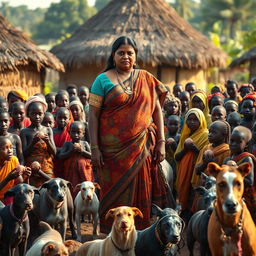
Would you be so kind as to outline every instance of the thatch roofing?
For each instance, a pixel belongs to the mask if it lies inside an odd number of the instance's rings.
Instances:
[[[64,71],[64,67],[62,63],[52,53],[39,49],[34,42],[13,26],[0,14],[0,71],[9,70],[17,70],[18,66],[35,65],[38,71],[42,68],[49,68],[54,69],[58,71]]]
[[[223,51],[213,45],[207,38],[197,31],[182,18],[177,13],[170,5],[163,0],[112,0],[109,4],[74,32],[72,36],[56,46],[50,51],[59,57],[66,67],[70,68],[74,67],[78,68],[86,64],[102,65],[105,64],[110,52],[112,44],[116,38],[122,35],[127,35],[133,38],[137,42],[139,50],[139,54],[138,58],[145,64],[149,64],[153,66],[162,65],[167,65],[184,68],[201,68],[206,69],[213,66],[220,67],[225,66],[227,57]]]
[[[230,65],[231,68],[238,66],[239,66],[254,59],[255,61],[256,59],[256,46],[254,47],[253,47],[242,55],[242,56],[238,58],[233,61],[232,62]]]

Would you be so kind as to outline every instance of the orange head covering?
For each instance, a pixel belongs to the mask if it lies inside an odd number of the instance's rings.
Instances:
[[[28,96],[26,92],[21,89],[17,89],[17,90],[10,91],[8,94],[7,99],[12,95],[13,95],[18,98],[23,99],[21,100],[26,101],[28,98]]]

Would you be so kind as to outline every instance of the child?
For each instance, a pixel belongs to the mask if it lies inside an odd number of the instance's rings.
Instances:
[[[240,90],[238,90],[242,98],[243,98],[248,94],[253,92],[254,90],[254,88],[252,84],[242,84],[239,89]]]
[[[181,91],[180,98],[180,99],[182,107],[182,116],[184,116],[185,115],[189,108],[190,95],[187,91],[183,91],[182,93]]]
[[[249,152],[255,156],[256,154],[256,121],[253,126],[252,133],[252,138],[249,142],[248,148],[248,152]]]
[[[50,177],[54,177],[53,172],[53,158],[56,153],[56,148],[53,140],[53,136],[52,129],[41,125],[45,112],[47,108],[47,103],[41,97],[37,96],[32,96],[26,103],[25,108],[29,118],[30,118],[31,124],[30,126],[21,130],[21,138],[22,142],[25,161],[26,166],[30,166],[36,160],[41,166],[41,170],[45,173]],[[35,177],[31,177],[30,181],[32,185],[37,187],[41,186],[44,181],[42,179]]]
[[[176,184],[178,195],[179,202],[182,207],[184,217],[190,217],[191,213],[190,211],[191,205],[193,198],[192,192],[191,179],[193,174],[195,162],[200,151],[204,146],[208,144],[208,133],[207,126],[204,114],[200,109],[196,108],[191,108],[187,113],[185,117],[185,123],[181,134],[179,143],[177,149],[175,153],[175,159],[177,162],[177,177]]]
[[[200,181],[200,177],[201,173],[206,171],[209,162],[214,162],[222,166],[224,159],[230,156],[230,152],[229,143],[231,131],[230,125],[225,121],[219,120],[214,122],[210,125],[209,130],[208,139],[210,143],[203,148],[200,152],[197,160],[195,168],[195,172],[192,179],[192,183],[194,188],[201,185]]]
[[[191,82],[190,82],[186,84],[185,87],[185,91],[189,92],[190,96],[196,91],[196,87],[195,83]]]
[[[216,106],[212,109],[211,118],[212,122],[219,120],[226,120],[226,109],[222,106],[218,106],[220,105]]]
[[[0,110],[0,136],[3,136],[7,138],[12,142],[13,148],[13,155],[17,157],[20,163],[23,164],[24,162],[24,160],[22,152],[22,144],[20,138],[17,134],[13,134],[8,132],[9,127],[10,123],[10,118],[9,113],[3,110]]]
[[[251,130],[253,126],[254,123],[256,110],[255,111],[256,103],[256,93],[253,93],[246,95],[243,99],[241,103],[241,113],[243,116],[241,123],[241,126],[244,126]]]
[[[55,111],[56,105],[55,101],[56,93],[54,92],[50,92],[52,93],[48,93],[45,97],[45,99],[48,105],[47,112],[53,113]]]
[[[227,92],[229,96],[229,97],[224,100],[224,102],[228,101],[229,100],[233,100],[237,102],[238,104],[242,101],[242,97],[239,95],[238,90],[238,85],[235,81],[229,80],[228,80],[225,85]]]
[[[214,85],[211,90],[211,94],[220,93],[221,93],[221,90],[219,86],[218,85]]]
[[[237,102],[232,100],[229,100],[225,102],[224,105],[224,106],[226,110],[227,115],[231,113],[232,112],[238,112],[238,104]]]
[[[84,86],[81,86],[78,91],[78,95],[80,100],[83,105],[84,110],[86,118],[88,118],[89,110],[89,91],[88,87]]]
[[[18,101],[21,102],[25,103],[28,98],[28,96],[26,92],[20,89],[16,90],[14,90],[9,92],[7,96],[7,98],[8,104],[10,109],[11,107],[11,106],[13,103]]]
[[[82,103],[79,101],[75,100],[73,101],[69,104],[69,108],[71,112],[74,119],[74,121],[78,121],[85,122],[85,117]]]
[[[74,96],[77,96],[77,86],[73,84],[69,84],[67,87],[66,91],[67,91],[69,95],[69,99],[70,98]]]
[[[173,95],[178,98],[180,98],[180,95],[183,90],[182,85],[178,83],[174,85],[173,88]]]
[[[1,202],[4,198],[4,194],[11,188],[16,184],[19,183],[23,182],[25,177],[23,179],[22,175],[24,176],[28,176],[28,172],[26,169],[18,168],[19,162],[17,158],[18,157],[13,156],[13,151],[12,142],[6,137],[0,136],[0,200]]]
[[[235,127],[239,126],[241,123],[241,119],[242,121],[240,114],[237,112],[233,112],[229,114],[228,114],[227,118],[227,122],[228,122],[231,128],[231,132],[233,131]]]
[[[233,131],[231,135],[230,144],[231,156],[227,158],[226,158],[224,162],[226,163],[230,160],[234,161],[238,165],[243,164],[241,163],[249,162],[251,165],[251,171],[244,179],[244,183],[245,187],[244,196],[246,204],[250,212],[255,223],[256,223],[256,201],[255,176],[254,172],[255,164],[255,156],[250,153],[246,152],[248,144],[252,137],[252,133],[251,132],[248,128],[241,126],[237,126]]]
[[[42,123],[43,126],[48,127],[52,129],[54,128],[55,124],[55,122],[53,114],[49,112],[45,112],[45,113]]]
[[[208,103],[210,112],[211,114],[212,109],[216,106],[224,106],[224,98],[223,94],[219,93],[214,93],[216,94],[210,94],[208,97]]]
[[[164,105],[165,116],[166,120],[170,115],[175,115],[180,116],[181,114],[181,103],[179,99],[173,96],[169,95],[166,98]]]
[[[68,92],[64,90],[60,90],[56,95],[55,97],[55,101],[58,108],[63,107],[64,107],[68,108],[69,104],[69,96]]]
[[[190,108],[197,108],[201,110],[204,114],[206,119],[207,124],[207,128],[211,123],[211,118],[209,110],[207,97],[205,93],[201,90],[197,90],[191,95]]]
[[[94,181],[91,160],[90,145],[81,139],[84,137],[84,132],[85,128],[83,122],[76,121],[71,124],[70,129],[70,134],[72,141],[70,142],[65,142],[63,146],[59,152],[57,156],[63,163],[64,168],[62,174],[64,179],[70,181],[74,188],[78,184],[84,181]],[[74,198],[76,194],[73,194]]]
[[[6,111],[8,111],[8,110],[9,106],[8,108],[8,103],[4,98],[0,96],[0,109],[2,109]]]
[[[25,106],[23,102],[14,102],[11,107],[10,112],[11,117],[12,119],[10,123],[9,132],[12,133],[19,135],[20,135],[20,130],[27,127],[31,124],[30,120],[25,115]]]

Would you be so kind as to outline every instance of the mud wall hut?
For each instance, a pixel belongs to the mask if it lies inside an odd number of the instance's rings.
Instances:
[[[133,38],[137,43],[139,51],[138,58],[140,67],[149,71],[159,78],[163,83],[173,85],[176,81],[184,84],[189,81],[193,81],[201,88],[205,88],[207,81],[207,69],[213,67],[221,67],[226,65],[226,54],[215,46],[204,36],[197,31],[182,18],[177,13],[170,5],[163,0],[128,0],[124,1],[116,0],[112,0],[109,4],[74,32],[72,36],[50,50],[61,60],[65,67],[66,72],[60,75],[60,86],[61,88],[70,83],[80,85],[86,84],[90,86],[97,74],[103,70],[111,50],[111,46],[115,39],[122,35],[127,35]]]
[[[32,40],[31,40],[20,31],[13,26],[0,14],[0,96],[7,96],[8,92],[14,89],[22,89],[26,91],[29,96],[35,93],[41,92],[44,86],[45,75],[46,73],[46,68],[54,69],[60,72],[64,72],[64,66],[52,53],[39,49]]]

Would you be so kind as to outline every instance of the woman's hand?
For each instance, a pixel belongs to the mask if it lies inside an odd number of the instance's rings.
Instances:
[[[155,160],[157,164],[161,162],[165,159],[165,142],[161,141],[162,142],[158,142],[155,147],[154,154],[154,162]]]
[[[97,170],[101,171],[104,164],[102,155],[99,149],[97,148],[93,149],[92,148],[91,155],[91,160],[92,164]]]

